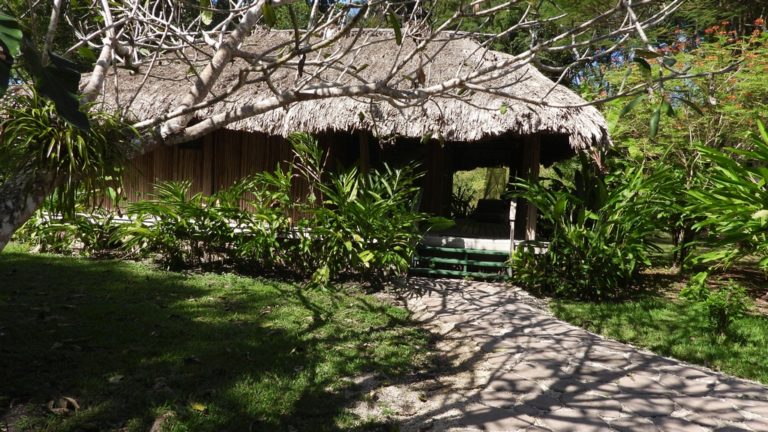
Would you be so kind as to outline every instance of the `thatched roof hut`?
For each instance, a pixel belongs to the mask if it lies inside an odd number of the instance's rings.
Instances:
[[[395,153],[407,152],[409,159],[421,157],[428,172],[423,201],[424,210],[444,214],[450,194],[449,174],[456,170],[484,166],[507,165],[516,174],[534,175],[540,164],[563,158],[574,151],[600,148],[610,144],[606,123],[601,114],[569,89],[555,84],[532,66],[524,64],[491,74],[475,76],[469,82],[488,91],[459,91],[451,90],[417,102],[393,98],[338,97],[306,101],[235,122],[204,140],[200,153],[190,163],[203,169],[183,167],[184,150],[195,149],[194,145],[159,150],[167,156],[146,156],[136,164],[147,181],[196,175],[200,190],[210,192],[239,176],[289,157],[282,138],[297,130],[325,136],[347,162],[369,163],[368,158],[386,160]],[[309,55],[300,78],[295,66],[282,66],[272,73],[269,84],[257,79],[258,72],[247,78],[253,80],[222,100],[196,113],[198,119],[252,104],[295,86],[298,80],[306,80],[308,86],[367,83],[378,81],[414,47],[414,41],[406,39],[398,46],[390,30],[359,30],[323,52]],[[133,75],[121,70],[116,77],[108,77],[102,102],[109,109],[119,108],[137,120],[153,119],[173,109],[193,83],[196,71],[201,70],[210,58],[204,52],[188,52],[184,63],[178,57],[160,59],[145,77],[144,69]],[[422,53],[411,58],[393,80],[398,90],[411,91],[430,87],[454,78],[463,78],[512,57],[507,54],[493,51],[470,39],[457,34],[445,33]],[[282,48],[293,46],[293,32],[258,30],[241,48],[242,52],[252,53],[253,58],[279,56]],[[213,97],[222,94],[240,81],[238,64],[247,65],[240,57],[220,78],[212,92]],[[320,71],[321,60],[344,52],[334,68]],[[377,140],[389,142],[398,152],[387,151],[374,144]],[[136,191],[145,192],[149,186],[137,186]],[[432,143],[421,147],[419,141]]]
[[[468,92],[461,96],[453,92],[414,106],[396,106],[385,101],[362,98],[330,98],[296,103],[286,110],[277,110],[228,125],[228,129],[284,136],[296,131],[321,132],[363,130],[380,137],[395,136],[419,139],[427,135],[450,141],[470,142],[510,133],[522,136],[540,133],[568,135],[571,148],[578,149],[605,146],[609,141],[605,120],[596,108],[584,105],[584,100],[567,88],[555,84],[532,66],[526,64],[489,81],[487,77],[480,77],[477,82],[499,94]],[[112,91],[112,80],[107,80],[106,102],[111,106],[120,105],[138,119],[147,119],[161,115],[174,106],[189,89],[195,77],[195,71],[185,63],[166,59],[152,69],[146,83],[142,71],[132,75],[120,73],[120,93]],[[412,59],[402,70],[414,73],[422,63],[426,80],[421,86],[426,87],[467,74],[489,65],[511,58],[508,54],[488,50],[471,39],[447,33],[421,55]],[[407,39],[399,47],[388,30],[365,31],[358,40],[353,34],[339,45],[356,45],[338,64],[342,66],[351,66],[341,81],[352,84],[360,81],[373,82],[385,76],[395,62],[402,61],[401,56],[413,48],[414,42]],[[201,118],[273,95],[266,83],[258,82],[245,86],[225,100],[199,112]],[[259,30],[240,49],[250,53],[278,54],[273,49],[292,42],[292,32]],[[295,85],[297,69],[285,67],[275,72],[271,79],[273,87],[281,90]],[[221,77],[213,93],[217,94],[237,83],[239,77],[235,66]],[[139,95],[128,108],[123,106],[131,94],[140,88]],[[404,88],[414,86],[413,79],[396,77]],[[208,59],[202,55],[193,63],[201,69]],[[303,74],[308,77],[317,68],[307,65]],[[322,76],[336,80],[339,72],[333,71]]]

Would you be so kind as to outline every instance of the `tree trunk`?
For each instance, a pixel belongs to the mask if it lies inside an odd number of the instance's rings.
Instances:
[[[50,173],[46,171],[23,171],[3,183],[0,187],[0,253],[10,240],[14,232],[26,222],[40,206],[44,200],[52,191],[56,183]]]

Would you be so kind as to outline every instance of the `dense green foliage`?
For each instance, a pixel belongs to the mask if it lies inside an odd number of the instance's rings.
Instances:
[[[756,256],[759,260],[758,265],[764,270],[768,270],[768,181],[768,133],[764,126],[759,124],[760,135],[754,135],[749,146],[738,148],[729,147],[723,151],[706,147],[698,148],[707,169],[701,188],[689,191],[689,202],[688,212],[698,215],[699,219],[695,227],[706,231],[707,237],[703,241],[714,249],[699,256],[700,261],[727,267],[735,261],[748,255]]]
[[[78,246],[87,254],[121,251],[131,256],[156,258],[169,268],[236,266],[251,273],[283,272],[310,278],[316,284],[323,285],[342,276],[355,276],[376,284],[406,272],[420,234],[420,224],[427,222],[427,216],[415,210],[415,201],[418,190],[414,183],[421,176],[411,165],[396,170],[387,166],[363,174],[355,168],[333,172],[325,170],[326,155],[313,138],[304,133],[291,136],[295,151],[295,160],[287,171],[280,168],[248,177],[210,196],[190,192],[191,182],[167,182],[158,184],[150,199],[129,205],[126,212],[131,222],[117,225],[111,213],[81,211],[63,220],[42,212],[20,230],[18,238],[38,245],[44,250],[62,252]],[[299,202],[293,202],[292,188],[300,184],[307,186],[307,196]]]
[[[53,103],[57,116],[83,131],[88,130],[90,123],[88,116],[81,109],[78,91],[81,76],[76,64],[52,52],[47,52],[45,58],[38,50],[35,43],[36,37],[14,17],[7,15],[0,9],[0,98],[3,97],[12,81],[27,81],[33,83],[35,91]],[[32,105],[32,109],[38,105]]]
[[[397,377],[426,367],[428,335],[407,321],[407,311],[361,294],[358,288],[349,286],[331,291],[307,290],[292,284],[229,275],[168,273],[132,262],[99,261],[29,253],[12,244],[0,257],[0,331],[3,340],[0,349],[0,416],[9,420],[12,430],[45,431],[111,430],[148,431],[155,417],[170,410],[176,414],[165,430],[184,431],[298,430],[356,430],[361,426],[381,427],[387,418],[362,418],[345,409],[349,403],[365,396],[351,379],[364,373]],[[74,398],[80,406],[57,414],[47,411],[46,404],[63,396]],[[18,421],[3,415],[10,405],[26,406],[25,417]]]
[[[72,214],[78,201],[96,199],[96,194],[115,184],[120,175],[125,159],[130,152],[130,138],[135,136],[135,131],[112,115],[95,112],[91,114],[92,123],[89,130],[83,130],[68,123],[59,116],[54,103],[40,97],[37,92],[31,90],[30,94],[21,94],[5,98],[0,103],[0,152],[3,156],[0,160],[0,182],[12,173],[25,170],[42,170],[49,173],[52,179],[63,179],[52,200],[57,210]]]
[[[571,182],[559,175],[549,179],[546,188],[542,183],[521,181],[515,185],[520,191],[518,195],[537,207],[543,220],[552,226],[552,232],[547,252],[536,255],[533,245],[520,247],[512,259],[513,279],[518,283],[541,292],[560,296],[586,299],[618,297],[626,294],[632,282],[643,266],[650,265],[649,255],[656,249],[650,237],[656,230],[656,209],[660,207],[658,189],[664,185],[656,178],[646,179],[642,169],[630,168],[605,178],[586,157],[582,156],[582,165]]]
[[[686,287],[679,292],[681,297],[691,302],[693,306],[704,310],[704,314],[708,316],[710,324],[717,333],[724,335],[734,321],[744,316],[749,307],[749,300],[744,288],[732,281],[716,289],[710,288],[707,284],[708,273],[700,272],[690,278]]]

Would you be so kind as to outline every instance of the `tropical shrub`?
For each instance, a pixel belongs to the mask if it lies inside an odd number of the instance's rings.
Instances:
[[[474,192],[469,185],[459,184],[454,186],[451,196],[450,207],[450,214],[452,219],[461,219],[469,217],[475,209],[477,200],[475,199]]]
[[[33,89],[29,89],[29,93],[22,92],[0,103],[0,154],[0,180],[15,172],[25,169],[32,170],[41,170],[49,173],[52,180],[63,179],[49,200],[57,212],[72,217],[84,201],[91,201],[92,206],[98,202],[100,190],[115,186],[121,174],[123,164],[133,150],[131,140],[137,132],[112,113],[90,112],[90,126],[87,130],[77,127],[62,118],[54,103],[42,97]]]
[[[393,276],[404,274],[407,270],[420,235],[419,224],[427,221],[426,215],[415,210],[416,200],[419,189],[415,183],[421,176],[412,165],[397,169],[385,165],[382,169],[363,173],[354,168],[337,172],[326,172],[324,168],[325,154],[318,146],[316,141],[306,134],[295,134],[291,138],[296,154],[294,169],[309,186],[309,191],[303,211],[306,215],[300,225],[309,235],[303,236],[301,250],[315,265],[311,281],[321,285],[343,273],[358,274],[375,284]]]
[[[422,230],[431,222],[426,215],[415,210],[419,189],[416,184],[421,175],[414,166],[395,168],[387,166],[363,174],[356,168],[333,172],[325,170],[327,155],[310,135],[298,134],[290,138],[294,146],[295,159],[286,170],[279,166],[274,171],[255,174],[209,196],[191,193],[191,183],[187,181],[157,183],[149,199],[128,205],[126,213],[130,221],[119,224],[114,221],[114,215],[106,211],[80,212],[69,218],[50,218],[41,212],[19,232],[17,238],[44,246],[47,252],[71,253],[74,249],[91,254],[101,250],[121,249],[130,256],[156,259],[164,265],[174,269],[216,265],[238,266],[250,273],[281,271],[308,278],[317,286],[341,277],[359,277],[376,284],[406,272]],[[308,191],[304,198],[294,202],[292,191],[302,184]]]
[[[14,234],[15,240],[28,244],[38,251],[44,253],[52,253],[68,255],[73,254],[77,236],[77,226],[71,223],[65,221],[58,216],[50,217],[46,213],[38,211]]]
[[[701,272],[691,277],[686,287],[681,290],[680,296],[690,302],[696,307],[702,308],[707,315],[710,324],[716,333],[725,334],[733,321],[744,316],[750,308],[751,300],[742,286],[732,281],[719,288],[710,288],[706,282],[709,276],[708,272]]]
[[[15,233],[14,238],[33,247],[38,251],[47,253],[68,254],[77,253],[90,256],[119,253],[121,242],[118,233],[120,224],[116,221],[117,215],[112,212],[101,209],[93,209],[81,202],[77,204],[72,215],[62,214],[53,211],[54,205],[49,201],[43,208],[37,212]]]
[[[722,149],[728,147],[741,147],[745,140],[745,130],[754,130],[756,118],[765,115],[768,88],[765,84],[765,72],[768,67],[768,33],[764,32],[764,20],[759,20],[752,26],[736,26],[723,21],[707,29],[702,38],[687,36],[688,30],[678,30],[675,37],[677,42],[656,54],[638,51],[632,60],[610,67],[599,86],[600,90],[607,90],[609,96],[622,89],[636,89],[637,95],[630,101],[617,99],[603,105],[603,111],[611,126],[611,135],[623,157],[654,170],[672,171],[677,178],[675,206],[665,210],[665,217],[659,220],[659,227],[673,236],[676,245],[673,258],[682,271],[691,260],[686,260],[701,231],[693,228],[700,218],[687,207],[687,190],[700,190],[709,173],[708,165],[702,162],[700,148]],[[666,75],[669,68],[687,72],[693,78],[678,81],[647,91],[650,77]]]
[[[233,246],[238,239],[236,232],[243,229],[244,212],[240,210],[240,199],[245,189],[241,182],[210,196],[190,193],[191,183],[187,181],[177,182],[170,181],[156,184],[151,199],[131,204],[128,208],[127,212],[133,222],[122,227],[122,234],[127,249],[140,256],[155,255],[170,268],[197,266],[218,261],[231,262]]]
[[[560,296],[583,299],[615,298],[625,294],[643,266],[650,265],[650,254],[658,249],[650,240],[655,228],[656,210],[663,206],[658,190],[666,186],[663,178],[646,178],[641,168],[628,168],[605,178],[585,156],[581,156],[581,165],[572,182],[558,175],[546,180],[549,186],[545,187],[539,182],[518,181],[515,185],[519,191],[518,196],[537,206],[541,218],[553,227],[547,252],[536,255],[533,245],[519,247],[511,260],[513,280],[529,289]]]
[[[294,222],[291,215],[298,211],[298,203],[294,203],[291,197],[292,177],[292,170],[284,170],[278,166],[275,171],[258,173],[242,181],[244,193],[243,200],[246,210],[240,213],[240,229],[236,236],[234,247],[238,264],[248,267],[250,272],[281,268],[300,271],[303,266],[296,264],[302,262],[299,256]]]
[[[705,147],[699,147],[699,151],[707,167],[706,172],[701,173],[702,187],[688,192],[690,202],[688,211],[702,217],[695,227],[709,235],[701,241],[712,250],[697,257],[699,261],[721,267],[728,267],[740,258],[753,254],[759,258],[759,265],[764,271],[768,269],[768,134],[762,123],[758,122],[759,134],[753,134],[750,145],[739,148],[731,147],[721,150]]]

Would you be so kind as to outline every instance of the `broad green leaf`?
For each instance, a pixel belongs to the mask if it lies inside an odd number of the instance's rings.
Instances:
[[[10,73],[14,62],[14,58],[18,56],[20,51],[20,45],[23,38],[23,33],[18,22],[14,18],[0,12],[0,97],[6,92],[10,77]]]
[[[676,116],[676,112],[675,112],[673,107],[672,106],[668,101],[664,100],[663,100],[661,104],[661,107],[663,111],[666,115],[670,117],[674,117]]]
[[[670,67],[674,66],[677,62],[677,60],[673,57],[664,57],[662,61],[663,61],[664,65]]]
[[[499,109],[500,114],[504,115],[505,114],[508,112],[508,106],[505,102],[503,103],[502,103]]]
[[[213,12],[212,8],[211,0],[200,0],[200,15],[202,23],[207,26],[211,24],[213,20]],[[265,15],[266,17],[266,12]]]
[[[758,121],[758,127],[760,135],[762,138],[764,143],[768,144],[768,132],[763,122],[759,120]]]
[[[672,98],[682,102],[700,115],[704,114],[700,107],[699,107],[693,102],[685,98],[679,97],[674,97]]]
[[[554,217],[558,219],[562,217],[564,215],[567,203],[566,197],[565,196],[561,196],[557,201],[554,207]]]
[[[402,45],[402,34],[400,21],[394,13],[391,10],[388,14],[388,20],[394,31],[395,35],[395,40],[397,45]]]
[[[265,24],[269,27],[273,27],[276,24],[277,20],[275,11],[271,4],[265,3],[262,8],[262,12]]]
[[[35,83],[40,94],[54,102],[58,114],[68,122],[82,130],[88,130],[90,126],[89,118],[80,109],[80,102],[78,96],[78,88],[80,80],[80,74],[76,69],[75,64],[53,53],[49,53],[50,65],[42,66],[40,55],[30,42],[26,41],[22,46],[22,51],[27,67],[35,79]]]
[[[636,49],[634,53],[636,58],[651,59],[662,57],[662,54],[661,54],[657,52],[644,49]]]
[[[628,103],[621,111],[619,115],[619,119],[628,113],[637,106],[637,104],[646,96],[643,94],[641,94]]]
[[[655,138],[657,134],[658,130],[661,113],[661,105],[655,109],[652,114],[650,119],[649,128],[649,134],[651,139]]]
[[[89,62],[94,63],[97,61],[97,57],[93,51],[88,47],[82,47],[77,50],[78,53],[81,57]]]
[[[0,42],[4,43],[9,52],[12,57],[16,57],[20,54],[21,44],[23,36],[23,33],[20,25],[16,19],[0,12]]]
[[[428,219],[427,223],[430,229],[434,231],[439,231],[447,229],[455,225],[455,223],[453,220],[443,217],[435,216]]]
[[[11,70],[13,66],[14,60],[13,56],[11,56],[10,51],[3,41],[0,39],[0,97],[2,97],[6,91],[9,83],[10,79]]]
[[[640,57],[636,57],[632,60],[635,62],[640,66],[640,70],[646,80],[651,80],[652,76],[652,70],[650,65],[646,59]]]

